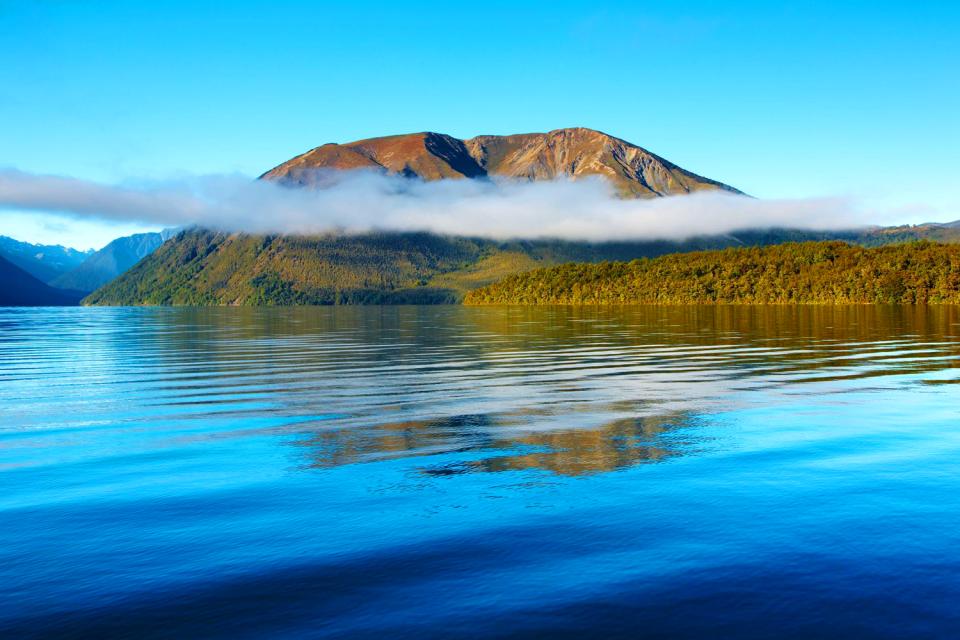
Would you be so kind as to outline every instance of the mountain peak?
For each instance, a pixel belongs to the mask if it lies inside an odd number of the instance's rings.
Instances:
[[[550,180],[565,176],[575,179],[593,175],[604,176],[624,197],[654,197],[712,190],[741,193],[736,189],[690,172],[638,146],[600,131],[583,127],[554,129],[548,132],[507,135],[481,135],[464,141],[438,132],[422,132],[365,139],[342,144],[328,143],[294,158],[263,174],[261,178],[295,186],[316,187],[320,182],[317,170],[373,169],[387,173],[432,180],[498,176],[529,181]]]
[[[585,127],[568,127],[551,130],[546,134],[550,136],[595,136],[599,137],[614,138],[610,135],[598,130]]]

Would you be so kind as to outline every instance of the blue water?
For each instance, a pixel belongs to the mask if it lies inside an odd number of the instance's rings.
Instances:
[[[0,320],[0,637],[25,637],[303,637],[958,638],[960,625],[960,309],[893,307],[534,309],[432,307],[313,309],[2,309]]]

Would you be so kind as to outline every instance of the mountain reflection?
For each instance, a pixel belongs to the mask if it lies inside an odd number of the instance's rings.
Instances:
[[[310,467],[329,468],[349,464],[407,457],[441,457],[446,460],[452,454],[469,454],[472,459],[467,461],[428,463],[418,469],[422,474],[440,476],[477,472],[495,472],[537,469],[570,476],[612,471],[643,462],[655,462],[681,453],[681,442],[664,440],[664,434],[689,423],[689,415],[673,415],[615,419],[599,426],[528,432],[516,432],[509,416],[498,418],[486,415],[469,415],[422,421],[384,424],[366,428],[356,427],[323,431],[297,443],[310,450],[313,457]]]
[[[571,476],[612,471],[639,463],[655,462],[668,457],[680,455],[682,451],[677,442],[670,442],[662,437],[664,433],[683,424],[684,416],[653,416],[655,417],[617,419],[594,429],[581,429],[531,434],[517,439],[516,443],[546,449],[540,452],[487,458],[482,464],[484,471],[495,471],[540,469]]]

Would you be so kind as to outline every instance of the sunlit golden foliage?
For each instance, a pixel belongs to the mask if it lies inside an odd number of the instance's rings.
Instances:
[[[699,303],[765,304],[870,303],[960,303],[960,246],[924,241],[870,248],[834,242],[787,243],[782,245],[675,254],[629,262],[571,263],[507,277],[499,282],[467,294],[466,304],[674,304]]]

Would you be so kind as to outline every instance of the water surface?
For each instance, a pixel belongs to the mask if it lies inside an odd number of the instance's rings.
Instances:
[[[0,309],[0,635],[7,637],[535,637],[954,638],[960,636],[960,309],[951,307],[687,307],[596,309],[417,307],[278,309]]]

